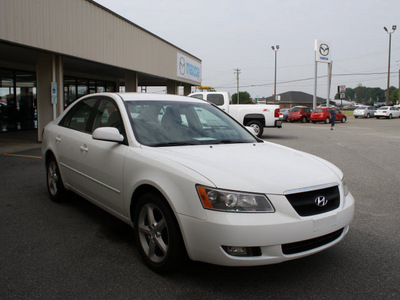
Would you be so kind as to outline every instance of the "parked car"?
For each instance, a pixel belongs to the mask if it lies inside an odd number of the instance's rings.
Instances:
[[[282,109],[280,109],[279,118],[282,121],[288,122],[288,118],[290,111],[290,109],[284,108]]]
[[[67,199],[66,189],[75,192],[133,227],[139,251],[145,263],[153,270],[160,271],[179,268],[188,256],[192,260],[228,266],[246,266],[271,264],[299,258],[319,252],[340,242],[347,233],[354,213],[354,200],[345,183],[342,172],[328,161],[309,154],[258,139],[233,118],[207,101],[183,96],[136,93],[101,93],[87,95],[74,102],[57,118],[46,126],[43,133],[42,151],[46,170],[47,186],[50,198],[58,202]]]
[[[389,106],[383,106],[379,108],[378,108],[375,113],[375,116],[378,120],[380,117],[384,117],[390,119],[391,119],[394,117],[400,117],[400,111],[397,107]]]
[[[279,113],[280,109],[279,105],[273,104],[260,104],[256,105],[250,104],[232,104],[230,94],[227,92],[196,92],[189,94],[189,97],[200,99],[203,99],[216,105],[225,112],[229,114],[239,122],[245,126],[252,127],[256,133],[257,137],[261,138],[265,128],[282,128],[282,122],[279,118]]]
[[[325,107],[320,107],[315,109],[312,113],[310,118],[313,123],[320,122],[324,122],[327,124],[331,122],[331,110],[335,108]],[[346,115],[339,111],[340,110],[335,109],[336,114],[335,121],[341,121],[342,123],[346,122],[347,118]]]
[[[292,108],[289,114],[288,119],[290,122],[301,121],[302,123],[309,122],[311,117],[312,109],[307,107],[301,106],[297,106]]]
[[[369,118],[374,116],[375,112],[375,107],[373,106],[358,106],[353,112],[353,114],[355,118],[362,117]]]
[[[378,108],[386,105],[386,103],[384,102],[378,102],[373,105],[377,108]]]

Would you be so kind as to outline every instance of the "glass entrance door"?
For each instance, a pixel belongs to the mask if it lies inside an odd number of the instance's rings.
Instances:
[[[3,132],[7,131],[24,130],[37,129],[37,113],[36,90],[36,78],[35,73],[11,70],[0,69],[0,131]]]

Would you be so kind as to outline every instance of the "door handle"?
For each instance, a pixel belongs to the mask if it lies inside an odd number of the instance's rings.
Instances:
[[[57,143],[60,143],[61,141],[61,139],[58,135],[55,139]]]
[[[80,147],[81,152],[83,152],[87,153],[88,152],[88,148],[87,145],[84,145]]]

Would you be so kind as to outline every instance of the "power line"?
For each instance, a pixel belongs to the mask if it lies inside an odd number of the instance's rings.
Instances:
[[[380,75],[384,75],[388,73],[386,72],[361,72],[357,73],[351,73],[333,74],[332,76],[333,78],[337,77],[352,76],[363,76]],[[299,82],[314,80],[314,77],[308,77],[310,78],[305,78],[278,82],[275,84],[283,84]],[[266,83],[262,84],[256,84],[242,85],[242,89],[244,87],[262,87],[271,86],[275,83]],[[235,88],[231,86],[229,87],[220,86],[216,86],[216,88]],[[327,77],[327,75],[320,75],[322,76],[318,76],[318,79]],[[394,73],[390,76],[397,76],[396,72],[391,72]],[[240,73],[240,69],[236,69],[234,70],[239,70]]]

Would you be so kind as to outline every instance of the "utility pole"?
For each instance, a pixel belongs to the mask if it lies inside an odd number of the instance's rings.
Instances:
[[[392,32],[393,34],[397,27],[398,26],[394,25],[392,26],[392,30],[390,33],[386,27],[384,27],[384,29],[389,35],[389,46],[388,63],[388,74],[387,83],[386,100],[386,105],[388,105],[389,101],[389,97],[390,79],[390,69],[391,51],[391,38]]]
[[[234,69],[237,79],[237,104],[239,104],[240,103],[239,98],[239,75],[241,70],[237,68],[238,69]]]
[[[276,93],[276,85],[277,69],[277,52],[279,49],[279,45],[275,45],[277,46],[273,46],[270,48],[274,51],[275,55],[275,63],[274,80],[274,103],[276,103],[277,96]]]

